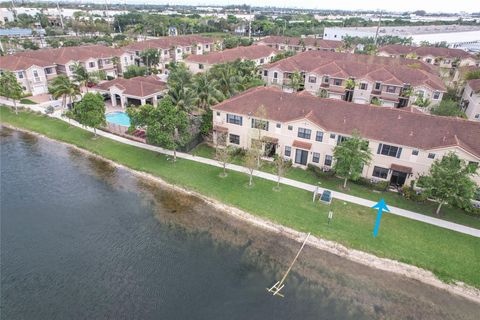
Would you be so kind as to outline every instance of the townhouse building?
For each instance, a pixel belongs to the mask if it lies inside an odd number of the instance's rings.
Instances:
[[[462,97],[461,105],[462,109],[470,120],[480,121],[480,79],[471,80],[467,81]],[[480,144],[480,139],[478,143]]]
[[[0,56],[0,72],[7,70],[13,72],[16,76],[18,83],[22,86],[24,93],[29,94],[36,95],[48,92],[48,82],[52,79],[57,76],[56,68],[53,62],[44,60],[26,57],[22,57],[14,55],[8,55],[6,56]]]
[[[320,38],[304,37],[297,37],[275,36],[268,36],[261,39],[256,43],[260,45],[264,45],[283,51],[288,51],[301,52],[315,50],[331,51],[335,51],[341,48],[343,44],[343,41],[325,40]]]
[[[407,59],[398,59],[336,52],[314,51],[309,51],[263,66],[261,71],[263,79],[267,84],[284,88],[289,88],[293,72],[299,72],[303,78],[302,89],[314,95],[358,103],[374,104],[391,107],[408,107],[420,97],[430,100],[432,105],[439,104],[447,88],[440,77],[436,75],[432,67],[420,61],[414,61]]]
[[[200,55],[214,50],[214,39],[197,35],[188,35],[186,36],[178,36],[164,37],[142,41],[137,42],[123,47],[124,50],[134,56],[137,64],[141,65],[141,58],[140,56],[141,52],[147,49],[154,49],[158,50],[160,63],[159,63],[158,68],[164,71],[167,64],[171,62],[183,61],[186,56],[193,54]]]
[[[261,142],[262,149],[265,157],[282,156],[292,161],[294,166],[305,168],[310,164],[328,170],[334,165],[333,149],[340,142],[348,138],[355,131],[368,141],[368,146],[373,156],[371,163],[363,168],[362,176],[377,181],[389,181],[392,185],[401,186],[427,172],[435,159],[439,159],[448,152],[454,152],[469,163],[480,163],[480,123],[463,119],[419,114],[406,109],[381,108],[369,105],[350,103],[333,99],[322,99],[303,92],[288,93],[274,87],[256,87],[212,107],[213,111],[214,141],[226,141],[227,145],[249,149],[253,143]],[[480,187],[480,178],[477,174],[473,179]],[[226,139],[216,140],[222,134]]]
[[[28,57],[46,61],[50,61],[54,63],[58,74],[65,74],[73,79],[74,71],[74,65],[78,63],[84,66],[88,72],[93,72],[104,71],[106,75],[115,78],[118,74],[122,72],[130,65],[134,64],[134,57],[123,50],[100,45],[87,45],[89,46],[64,47],[53,49],[45,49],[41,50],[20,52],[15,55],[22,57]]]
[[[13,72],[17,75],[17,79],[24,89],[25,93],[30,93],[33,95],[43,94],[48,92],[48,82],[59,74],[64,74],[73,79],[74,75],[74,66],[78,63],[84,66],[88,72],[94,72],[103,71],[108,76],[114,78],[129,66],[134,64],[134,56],[120,49],[116,49],[100,45],[92,45],[90,46],[66,47],[51,49],[44,49],[32,51],[19,52],[13,55],[9,55],[0,57],[0,70],[8,70]]]
[[[459,49],[439,47],[423,46],[422,47],[408,46],[395,44],[379,47],[377,55],[382,56],[396,58],[405,58],[418,59],[441,68],[452,68],[478,65],[479,61],[471,54],[463,50]]]
[[[257,45],[252,45],[250,46],[233,48],[222,51],[212,52],[201,55],[196,54],[186,57],[184,61],[191,71],[194,73],[204,72],[211,68],[213,65],[231,62],[238,60],[242,61],[247,60],[253,61],[258,66],[270,63],[277,52],[277,50],[267,46]]]

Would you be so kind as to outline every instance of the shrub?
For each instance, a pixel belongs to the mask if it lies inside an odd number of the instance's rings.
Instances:
[[[308,164],[306,169],[314,173],[316,177],[321,178],[325,178],[332,177],[335,175],[335,171],[332,169],[325,171],[320,167],[312,164]]]
[[[389,182],[387,181],[375,181],[362,177],[357,180],[352,182],[358,185],[366,186],[367,187],[373,190],[380,191],[386,191],[389,185]]]
[[[234,157],[238,157],[243,158],[246,154],[246,150],[242,148],[238,147],[234,148],[233,148],[232,152],[232,156]]]
[[[402,193],[403,195],[406,199],[418,202],[423,202],[427,200],[427,196],[423,193],[415,190],[410,186],[404,185],[402,188]]]

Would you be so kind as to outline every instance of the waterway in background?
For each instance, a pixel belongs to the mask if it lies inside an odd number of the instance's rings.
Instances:
[[[9,129],[1,128],[1,319],[474,319],[480,312],[480,305],[417,281],[364,266],[317,249],[306,247],[287,282],[284,299],[268,295],[265,289],[279,279],[301,244],[281,236],[265,232],[233,218],[193,196],[187,196],[91,157],[59,143]]]

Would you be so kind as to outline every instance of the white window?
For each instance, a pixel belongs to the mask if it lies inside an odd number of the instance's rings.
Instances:
[[[433,95],[433,99],[436,100],[438,100],[440,96],[440,92],[436,91],[435,91]]]
[[[361,83],[360,85],[360,89],[363,90],[367,90],[368,88],[368,84],[366,83]]]
[[[89,68],[94,68],[95,66],[95,62],[89,62]]]
[[[316,77],[314,76],[309,76],[309,83],[316,83]]]
[[[19,79],[23,79],[24,77],[23,72],[18,72],[17,75]]]

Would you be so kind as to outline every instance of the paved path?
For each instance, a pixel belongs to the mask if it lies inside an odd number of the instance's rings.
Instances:
[[[400,216],[459,232],[476,237],[480,237],[480,230],[462,225],[399,208],[389,205],[390,213]],[[97,130],[97,134],[104,137],[126,144],[164,154],[173,156],[173,151],[164,149],[160,147],[145,144],[124,138],[101,130]],[[334,198],[367,207],[372,207],[377,202],[358,197],[335,191],[331,191]],[[218,167],[223,167],[218,161],[206,158],[195,156],[185,153],[177,152],[177,157],[183,159],[194,161]],[[286,178],[282,178],[280,182],[283,184],[312,192],[317,188],[317,186]],[[253,175],[271,181],[277,181],[277,176],[269,173],[254,170]],[[239,165],[227,164],[227,169],[248,174],[248,169]],[[93,129],[84,127],[78,123],[71,120],[69,123],[93,133]],[[67,122],[68,120],[62,117],[60,111],[56,111],[52,116]],[[38,107],[25,105],[27,107],[38,110]],[[318,187],[319,192],[323,192],[325,189]]]

